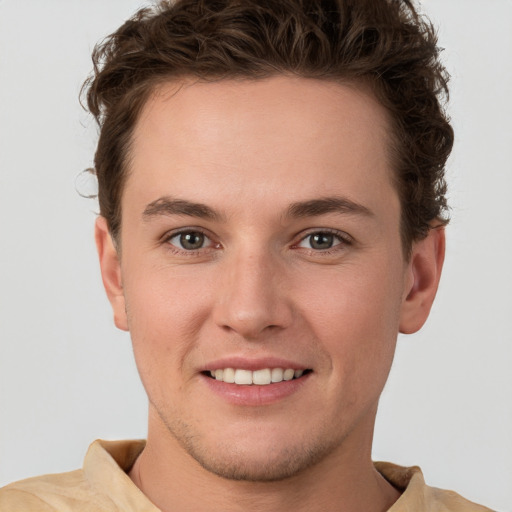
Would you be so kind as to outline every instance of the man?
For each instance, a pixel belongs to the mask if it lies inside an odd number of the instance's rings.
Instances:
[[[440,105],[439,95],[447,91],[445,71],[439,64],[434,33],[407,1],[210,1],[184,0],[141,11],[95,51],[95,74],[87,85],[88,106],[102,127],[95,162],[101,214],[96,223],[96,238],[103,280],[118,327],[131,333],[136,362],[150,402],[147,442],[93,443],[81,471],[27,480],[4,488],[0,496],[0,510],[331,510],[358,511],[487,510],[452,493],[426,487],[419,469],[372,462],[370,456],[377,404],[391,365],[398,332],[411,333],[422,328],[437,291],[444,255],[445,196],[444,168],[454,137]]]

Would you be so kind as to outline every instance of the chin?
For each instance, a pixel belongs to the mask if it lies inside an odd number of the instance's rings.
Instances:
[[[236,481],[259,482],[270,482],[281,481],[298,475],[315,465],[327,455],[328,450],[312,451],[302,448],[294,450],[280,450],[277,454],[275,450],[267,452],[267,457],[262,460],[261,451],[257,456],[251,458],[250,454],[232,452],[228,454],[222,454],[189,450],[189,454],[206,470],[222,478]]]
[[[325,440],[329,436],[318,436],[318,438],[298,439],[292,440],[289,434],[280,439],[270,439],[270,436],[259,436],[255,433],[243,439],[233,438],[218,440],[193,432],[185,424],[174,425],[168,430],[190,457],[211,473],[228,480],[254,482],[270,482],[281,481],[299,475],[317,464],[334,451],[336,445],[341,441],[326,443]]]

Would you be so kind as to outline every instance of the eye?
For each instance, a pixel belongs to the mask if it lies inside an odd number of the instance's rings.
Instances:
[[[172,236],[168,239],[168,243],[179,249],[189,251],[198,250],[206,247],[212,244],[212,241],[203,233],[199,231],[186,231],[178,233]]]
[[[338,245],[344,241],[341,236],[333,233],[327,232],[315,232],[310,234],[300,241],[297,247],[302,247],[319,251],[326,250],[330,249],[335,246]]]

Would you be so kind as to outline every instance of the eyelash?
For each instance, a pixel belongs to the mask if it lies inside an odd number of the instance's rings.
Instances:
[[[314,255],[327,256],[337,253],[347,247],[353,245],[353,239],[347,234],[334,229],[325,228],[321,229],[312,229],[305,234],[301,234],[300,240],[292,245],[292,249],[304,250]],[[187,227],[167,234],[161,239],[173,253],[188,256],[196,256],[203,255],[206,251],[220,248],[221,244],[213,241],[212,237],[201,228]],[[207,247],[200,247],[196,249],[187,249],[178,247],[170,242],[175,238],[187,234],[198,234],[204,236],[211,244]],[[314,235],[327,235],[332,236],[338,241],[332,246],[325,249],[316,249],[305,247],[299,245]]]
[[[324,228],[319,229],[312,229],[304,235],[304,233],[298,242],[293,245],[294,248],[302,249],[316,256],[329,256],[339,252],[352,245],[354,242],[353,238],[346,233],[334,229]],[[300,244],[315,235],[327,235],[332,236],[338,241],[334,245],[326,249],[316,249],[304,247],[300,247]]]
[[[176,254],[189,256],[196,256],[203,255],[205,251],[218,248],[220,247],[220,243],[215,243],[210,235],[200,228],[188,227],[166,234],[161,241],[166,244],[167,248]],[[210,240],[210,246],[206,247],[200,247],[196,249],[189,249],[181,248],[171,243],[174,238],[187,234],[196,234],[204,236],[206,240]]]

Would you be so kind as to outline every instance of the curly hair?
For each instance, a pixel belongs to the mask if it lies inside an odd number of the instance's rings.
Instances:
[[[419,14],[410,0],[163,0],[153,7],[143,8],[93,50],[94,72],[84,84],[88,107],[101,128],[93,169],[97,177],[100,214],[105,217],[114,241],[119,237],[121,218],[121,197],[126,176],[132,132],[145,102],[158,84],[167,81],[192,77],[202,81],[243,78],[258,79],[283,74],[315,79],[369,84],[376,97],[389,113],[393,132],[391,147],[394,180],[401,204],[401,236],[405,252],[409,253],[412,243],[425,237],[431,227],[448,223],[446,195],[445,165],[453,144],[453,132],[443,106],[448,97],[448,74],[440,61],[436,32],[428,19]]]

